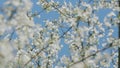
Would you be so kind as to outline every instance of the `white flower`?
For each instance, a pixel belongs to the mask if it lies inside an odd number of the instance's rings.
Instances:
[[[61,59],[61,62],[65,64],[68,64],[70,60],[69,59],[67,56],[63,55]]]
[[[105,22],[105,24],[107,27],[111,27],[111,24],[109,22]]]
[[[107,15],[108,17],[115,16],[117,15],[113,12],[111,12]]]
[[[114,41],[112,40],[116,40],[114,38],[110,37],[111,38],[107,38],[107,42],[110,43]]]
[[[70,67],[71,68],[85,68],[85,64],[82,62],[77,64],[76,64]]]
[[[113,29],[110,29],[108,35],[109,36],[111,36],[113,33],[114,32]]]

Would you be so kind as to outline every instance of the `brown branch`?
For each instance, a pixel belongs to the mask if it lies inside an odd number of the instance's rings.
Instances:
[[[45,49],[49,47],[49,44],[43,48],[38,52],[37,52],[35,56],[31,57],[31,59],[24,64],[24,68],[33,58],[35,58]],[[58,40],[64,36],[72,27],[69,27],[67,31],[63,33],[63,35],[58,38]]]
[[[96,54],[106,50],[111,47],[112,47],[112,42],[111,44],[107,46],[102,49],[95,52],[95,53],[83,58],[80,60],[76,62],[71,63],[73,64],[68,65],[68,67],[66,68],[68,68],[76,64],[80,63],[93,56],[98,55]]]
[[[43,48],[38,52],[37,52],[35,56],[31,57],[31,59],[25,63],[23,67],[25,67],[32,59],[37,57],[44,49],[45,49],[50,45],[48,45]]]

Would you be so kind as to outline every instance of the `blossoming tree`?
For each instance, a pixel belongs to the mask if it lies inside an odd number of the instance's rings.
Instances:
[[[117,12],[120,12],[119,4],[118,0],[73,0],[77,3],[73,4],[70,0],[63,0],[65,1],[57,0],[39,0],[35,3],[39,6],[43,8],[43,10],[41,11],[35,12],[31,12],[33,4],[33,1],[29,0],[8,0],[6,1],[5,1],[0,9],[0,67],[3,68],[117,68],[118,66],[118,47],[120,47],[120,39],[115,35],[114,34],[118,32],[118,27],[120,16]],[[47,20],[43,20],[42,24],[38,23],[40,24],[35,23],[34,18],[42,14],[43,11],[46,11],[46,14],[53,11],[59,14],[57,19]],[[109,11],[101,20],[98,14],[101,10],[107,10]],[[60,51],[67,46],[67,50],[69,51],[68,55],[65,54],[59,57]]]

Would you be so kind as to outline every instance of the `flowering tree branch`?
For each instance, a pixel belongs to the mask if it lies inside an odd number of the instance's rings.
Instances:
[[[68,68],[69,68],[74,65],[80,63],[93,56],[94,56],[98,55],[96,54],[102,52],[112,47],[113,47],[112,44],[113,43],[110,44],[102,49],[99,50],[95,52],[95,53],[83,58],[80,60],[76,62],[74,62],[69,65],[68,64]]]

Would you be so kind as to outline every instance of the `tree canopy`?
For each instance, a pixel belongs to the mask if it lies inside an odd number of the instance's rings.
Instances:
[[[120,8],[118,0],[36,0],[38,1],[32,0],[7,0],[3,2],[0,8],[0,67],[3,68],[117,68],[118,66],[118,47],[120,47],[120,40],[117,34],[119,34],[118,24],[120,23]],[[35,5],[39,6],[38,11],[34,11],[33,9],[34,4]],[[50,13],[57,13],[55,14],[48,15],[48,17],[49,18],[43,19],[44,15],[46,15]],[[40,21],[35,21],[36,19],[40,19]],[[44,13],[43,15],[41,14]],[[66,53],[68,54],[63,54]]]

